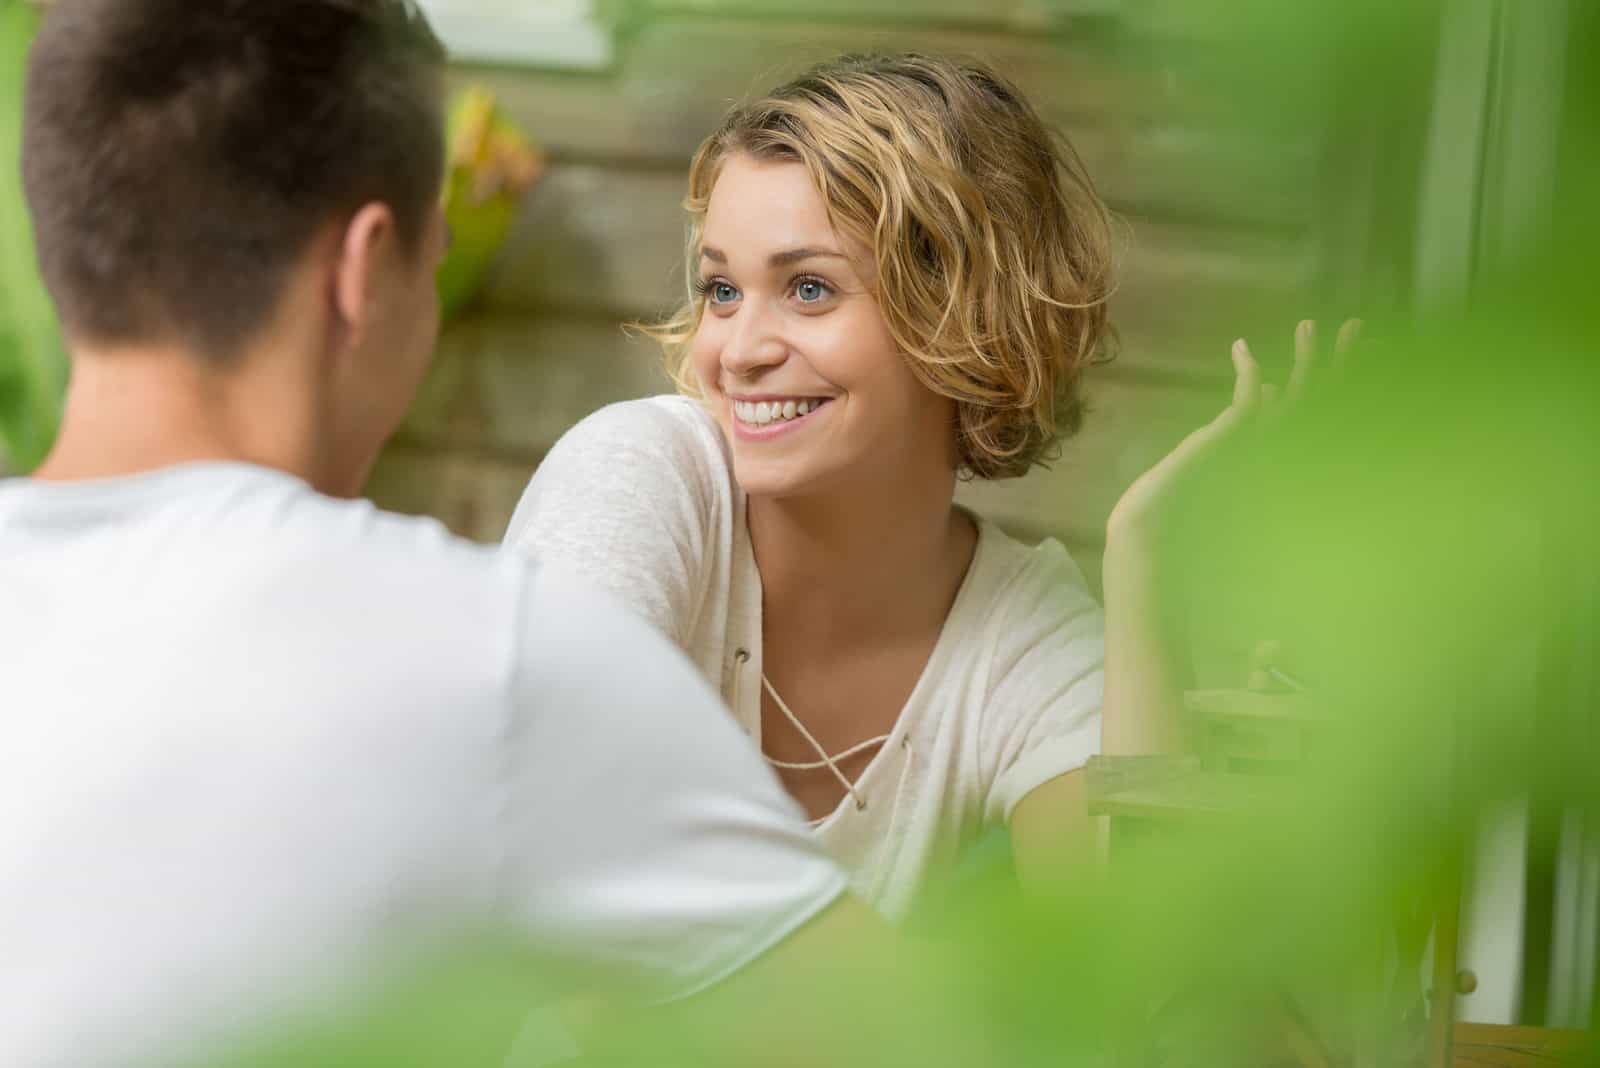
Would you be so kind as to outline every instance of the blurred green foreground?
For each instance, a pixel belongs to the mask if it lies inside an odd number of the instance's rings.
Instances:
[[[1021,905],[1003,874],[963,886],[925,937],[945,971],[852,958],[847,948],[817,971],[806,995],[835,1007],[836,1032],[814,1045],[758,1042],[786,1016],[784,1003],[739,1005],[686,1033],[669,1013],[618,1028],[605,1063],[834,1063],[841,1034],[861,1064],[1121,1065],[1420,1064],[1428,1054],[1429,930],[1460,901],[1462,863],[1485,816],[1504,802],[1533,798],[1539,809],[1600,821],[1594,652],[1599,625],[1600,314],[1593,263],[1600,241],[1600,98],[1593,12],[1574,4],[1561,15],[1559,88],[1550,111],[1510,113],[1511,147],[1491,137],[1466,157],[1476,176],[1430,148],[1393,196],[1411,201],[1413,180],[1476,180],[1456,242],[1470,257],[1429,265],[1428,202],[1376,239],[1407,249],[1419,279],[1401,314],[1369,320],[1366,341],[1289,415],[1212,472],[1173,551],[1172,566],[1207,597],[1186,610],[1241,643],[1267,636],[1283,641],[1328,728],[1294,774],[1264,783],[1261,802],[1214,826],[1117,841],[1106,876],[1040,908]],[[1269,130],[1291,122],[1310,97],[1373,102],[1437,57],[1411,49],[1450,12],[1417,4],[1318,6],[1242,3],[1208,9],[1233,28],[1234,48],[1201,58],[1248,118]],[[499,1064],[520,1014],[521,969],[496,964],[400,986],[359,1024],[266,1050],[249,1065]],[[1506,202],[1493,177],[1530,162],[1510,149],[1535,142],[1555,146],[1534,202]],[[1514,242],[1494,239],[1508,209],[1535,219]],[[1576,946],[1544,946],[1559,959],[1584,959]],[[1446,85],[1436,106],[1459,102]]]
[[[1366,341],[1291,414],[1213,471],[1173,552],[1173,569],[1208,594],[1186,608],[1207,627],[1284,641],[1330,729],[1294,774],[1271,781],[1264,802],[1218,826],[1116,841],[1107,873],[1049,904],[1021,905],[1003,873],[963,885],[919,939],[938,964],[856,960],[844,946],[801,993],[831,1006],[836,1030],[817,1045],[759,1042],[786,1014],[785,1003],[725,1004],[711,1021],[666,1011],[620,1016],[600,1064],[834,1063],[842,1046],[861,1064],[1125,1065],[1422,1064],[1427,1033],[1425,942],[1434,917],[1458,898],[1461,863],[1485,814],[1507,800],[1534,798],[1542,808],[1600,821],[1594,646],[1600,631],[1600,418],[1600,311],[1594,262],[1600,243],[1600,99],[1593,5],[1565,4],[1560,105],[1545,115],[1555,153],[1530,226],[1514,244],[1471,239],[1455,293],[1415,293],[1402,314],[1369,319]],[[405,975],[318,1025],[269,1036],[242,1055],[216,1061],[240,1068],[501,1064],[532,998],[538,966],[494,949]],[[1200,58],[1250,121],[1269,129],[1291,123],[1308,98],[1373,101],[1438,57],[1411,49],[1441,10],[1419,4],[1276,5],[1211,2],[1208,16],[1231,27],[1230,46]],[[9,197],[0,197],[4,300],[0,305],[0,445],[23,467],[48,437],[58,366],[46,311],[20,264],[22,224]],[[1425,204],[1378,238],[1408,247],[1421,275],[1429,252],[1415,238],[1430,209]],[[26,12],[15,0],[0,0],[0,44],[9,78]],[[15,99],[0,99],[0,143],[14,145]],[[1490,174],[1493,145],[1469,161]],[[1481,212],[1462,217],[1461,226],[1491,228]],[[1412,174],[1395,198],[1415,197]]]

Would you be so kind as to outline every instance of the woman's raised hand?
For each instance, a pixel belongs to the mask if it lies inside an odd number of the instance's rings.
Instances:
[[[1318,374],[1320,355],[1315,321],[1305,319],[1296,326],[1293,367],[1288,381],[1281,391],[1277,385],[1263,383],[1260,368],[1244,339],[1234,341],[1231,354],[1235,372],[1233,396],[1228,406],[1213,420],[1189,434],[1169,454],[1138,478],[1119,499],[1108,522],[1108,540],[1130,535],[1148,536],[1155,533],[1189,479],[1224,444],[1263,419],[1283,415],[1303,397]],[[1341,361],[1355,342],[1362,324],[1352,318],[1341,325],[1334,344],[1334,361]]]

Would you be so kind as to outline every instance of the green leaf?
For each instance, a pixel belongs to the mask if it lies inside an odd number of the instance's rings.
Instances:
[[[20,183],[20,158],[23,74],[27,52],[38,26],[39,14],[22,0],[0,0],[0,465],[27,471],[43,459],[55,437],[67,374],[66,358],[50,301],[37,272],[31,229]]]

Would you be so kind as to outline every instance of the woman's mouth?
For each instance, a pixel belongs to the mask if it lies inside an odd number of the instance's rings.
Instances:
[[[770,438],[800,425],[828,404],[832,398],[800,397],[770,397],[759,400],[730,399],[734,425],[741,437]]]

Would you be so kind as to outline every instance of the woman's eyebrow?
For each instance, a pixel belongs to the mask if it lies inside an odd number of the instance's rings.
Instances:
[[[848,259],[843,253],[829,249],[802,247],[773,253],[769,258],[769,266],[782,266],[813,258],[831,258]]]
[[[828,258],[849,259],[844,253],[832,249],[809,247],[801,247],[772,253],[768,261],[770,266],[782,266],[813,258]],[[726,255],[719,249],[709,246],[703,246],[700,251],[701,257],[723,265],[728,262]]]

